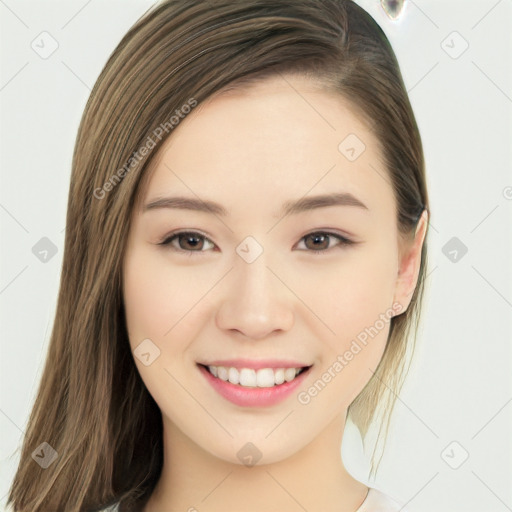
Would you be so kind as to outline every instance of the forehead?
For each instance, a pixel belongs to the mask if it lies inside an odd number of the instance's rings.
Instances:
[[[349,192],[370,203],[379,197],[392,201],[392,189],[383,166],[378,142],[355,109],[342,95],[325,90],[319,83],[303,77],[289,75],[272,77],[238,89],[221,91],[198,106],[183,119],[163,145],[154,161],[150,179],[146,190],[145,199],[177,192],[213,199],[228,206],[241,198],[246,200],[245,206],[262,209],[273,201],[280,204],[283,198],[300,197],[311,191],[318,194],[339,191]]]

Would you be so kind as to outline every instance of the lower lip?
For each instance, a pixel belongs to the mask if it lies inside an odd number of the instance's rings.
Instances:
[[[205,367],[198,365],[200,370],[206,379],[219,394],[226,399],[236,405],[246,407],[264,407],[274,405],[284,400],[291,395],[307,376],[311,367],[304,371],[293,380],[288,382],[268,388],[254,387],[245,387],[227,382],[213,376]]]

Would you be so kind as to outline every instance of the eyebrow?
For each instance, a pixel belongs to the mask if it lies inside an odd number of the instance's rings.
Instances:
[[[360,200],[350,193],[336,193],[305,197],[297,200],[288,201],[283,204],[281,211],[276,217],[283,217],[287,215],[300,213],[313,210],[319,208],[335,206],[350,206],[368,210],[368,207]],[[220,204],[212,201],[189,197],[167,197],[155,199],[144,206],[143,212],[165,208],[190,210],[209,213],[224,217],[228,216],[228,211]]]

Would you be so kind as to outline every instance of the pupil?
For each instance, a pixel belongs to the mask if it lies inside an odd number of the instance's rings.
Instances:
[[[317,249],[322,248],[326,248],[326,244],[325,243],[327,239],[327,236],[323,234],[319,234],[321,235],[310,235],[311,239],[314,240],[314,246],[313,248],[317,250]],[[324,242],[323,244],[321,243]]]
[[[200,241],[199,237],[193,236],[194,235],[190,235],[185,237],[186,241],[186,243],[190,245],[193,248],[197,248],[198,245],[200,245]]]

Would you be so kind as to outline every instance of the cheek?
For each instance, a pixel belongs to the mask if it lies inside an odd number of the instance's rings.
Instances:
[[[190,368],[193,342],[197,337],[211,313],[208,304],[208,291],[218,279],[218,270],[205,268],[180,266],[170,264],[166,255],[157,253],[153,250],[138,246],[127,252],[124,265],[124,302],[129,341],[138,370],[146,385],[157,402],[167,400],[167,395],[159,398],[159,393],[174,383],[169,372],[181,381],[188,376],[184,368]],[[137,357],[139,352],[146,352],[146,345],[158,355],[148,367]]]
[[[303,297],[307,297],[311,307],[330,329],[326,337],[333,349],[341,349],[351,339],[380,319],[392,306],[397,268],[394,248],[389,244],[382,244],[353,250],[335,262],[329,262],[308,273],[302,273],[300,280],[300,292]]]
[[[162,263],[160,256],[141,247],[137,247],[127,252],[124,264],[123,279],[124,304],[130,344],[137,369],[145,385],[161,410],[172,417],[173,421],[180,422],[179,411],[188,410],[190,405],[178,382],[184,382],[186,374],[181,371],[185,366],[183,359],[190,339],[194,336],[190,330],[194,324],[190,322],[191,314],[186,313],[201,296],[195,289],[189,275]],[[149,365],[141,356],[145,353],[149,353]],[[194,419],[194,414],[190,412],[190,417]]]
[[[127,260],[124,275],[124,302],[126,314],[126,320],[131,343],[135,342],[141,338],[160,338],[165,329],[170,328],[165,319],[169,304],[169,294],[156,278],[155,269],[144,263],[144,259],[135,255]]]
[[[188,312],[201,295],[201,289],[205,287],[204,279],[201,285],[201,277],[165,263],[165,255],[147,251],[141,248],[136,248],[126,255],[124,271],[124,301],[128,330],[134,341],[141,337],[155,339],[155,343],[162,343],[172,335],[172,330]]]
[[[328,272],[329,278],[322,279],[324,286],[321,294],[319,289],[314,293],[318,314],[335,334],[326,331],[320,365],[323,372],[327,372],[321,379],[319,386],[328,381],[330,390],[324,395],[326,407],[331,399],[338,403],[348,406],[370,379],[380,361],[386,345],[392,316],[393,295],[396,276],[396,258],[394,249],[389,243],[379,246],[374,246],[373,250],[361,250],[346,258],[336,271],[332,269]]]

